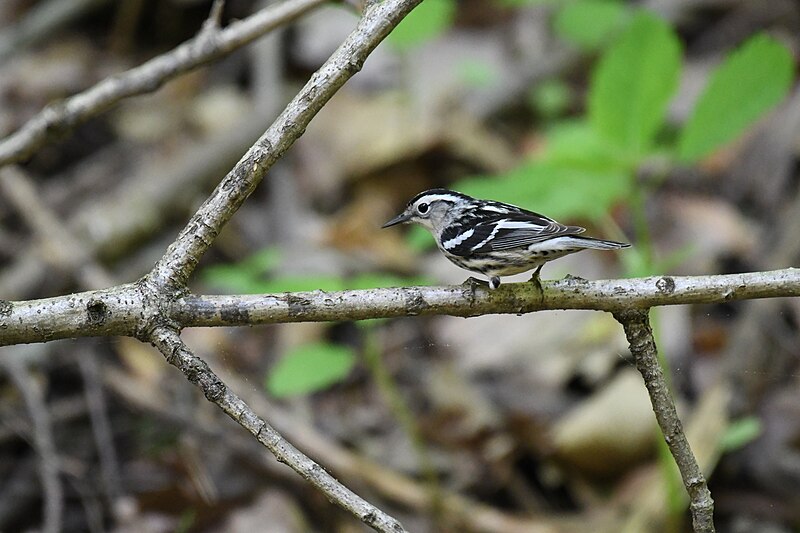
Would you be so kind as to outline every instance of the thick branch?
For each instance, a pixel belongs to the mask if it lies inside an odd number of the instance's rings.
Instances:
[[[50,139],[102,112],[126,97],[153,92],[166,82],[184,73],[215,60],[249,43],[275,28],[291,21],[313,8],[322,4],[327,0],[288,0],[266,8],[241,21],[235,22],[222,30],[208,25],[195,37],[171,51],[119,75],[107,78],[91,88],[60,102],[49,105],[29,121],[19,130],[0,142],[0,166],[25,160]]]
[[[359,518],[363,522],[378,531],[396,533],[405,531],[399,522],[361,498],[339,482],[321,467],[297,449],[261,418],[240,398],[225,385],[203,360],[194,355],[183,342],[176,331],[165,327],[157,327],[149,340],[165,357],[169,363],[178,368],[189,380],[200,388],[208,400],[216,404],[231,418],[248,431],[281,462],[289,466],[320,491],[330,500]]]
[[[747,299],[800,296],[800,269],[790,268],[776,271],[710,276],[661,277],[590,281],[573,278],[543,283],[544,294],[540,294],[531,283],[506,284],[493,291],[481,286],[468,285],[374,289],[328,292],[321,291],[261,295],[205,296],[188,295],[173,301],[158,298],[142,282],[46,299],[17,302],[0,300],[0,346],[76,337],[125,335],[146,336],[154,320],[167,321],[177,327],[248,325],[285,322],[341,321],[423,315],[446,315],[468,317],[489,314],[523,314],[542,310],[571,309],[615,311],[664,305],[708,304]]]
[[[622,324],[638,369],[642,375],[650,397],[656,418],[666,442],[677,464],[685,487],[690,497],[690,506],[693,522],[693,530],[697,533],[711,533],[715,531],[713,521],[713,501],[705,479],[692,452],[676,410],[668,385],[658,360],[657,350],[649,320],[649,309],[632,309],[614,312],[615,318]]]
[[[286,322],[334,321],[421,315],[447,315],[467,317],[489,314],[522,314],[541,310],[576,309],[612,311],[666,305],[701,303],[718,303],[735,300],[800,295],[800,269],[791,268],[777,271],[690,277],[656,277],[591,281],[575,278],[543,283],[544,294],[538,293],[533,285],[528,283],[506,284],[493,291],[485,287],[467,284],[458,286],[394,288],[329,292],[320,291],[263,295],[215,296],[187,296],[176,301],[172,316],[185,327],[196,326],[215,326]]]

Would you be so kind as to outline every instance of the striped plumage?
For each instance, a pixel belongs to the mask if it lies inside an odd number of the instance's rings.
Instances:
[[[419,194],[410,201],[402,213],[385,224],[384,228],[398,224],[412,222],[422,225],[432,233],[439,248],[451,262],[464,269],[490,277],[489,286],[494,289],[500,285],[500,277],[524,272],[536,268],[533,279],[538,281],[538,275],[543,263],[585,249],[600,249],[604,250],[626,248],[629,244],[614,241],[597,239],[580,235],[585,229],[578,226],[568,226],[542,215],[509,204],[487,200],[480,200],[448,189],[432,189]]]

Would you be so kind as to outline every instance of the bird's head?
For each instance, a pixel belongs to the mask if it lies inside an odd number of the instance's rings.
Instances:
[[[436,233],[451,222],[462,210],[466,206],[470,205],[471,198],[463,194],[445,189],[431,189],[418,194],[407,205],[404,211],[384,224],[381,228],[385,228],[399,224],[412,222],[417,223]]]

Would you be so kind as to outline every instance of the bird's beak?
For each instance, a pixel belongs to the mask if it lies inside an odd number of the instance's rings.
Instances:
[[[390,220],[381,227],[385,228],[409,221],[411,216],[408,212],[403,212]]]

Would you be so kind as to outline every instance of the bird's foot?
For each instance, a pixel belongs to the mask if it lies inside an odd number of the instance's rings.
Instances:
[[[534,272],[531,277],[529,281],[536,287],[539,293],[543,295],[543,288],[541,283],[540,272],[543,265],[540,265]]]
[[[462,284],[462,286],[470,287],[470,288],[474,289],[478,287],[484,287],[489,286],[491,289],[491,285],[486,281],[478,279],[471,276],[465,280]]]

